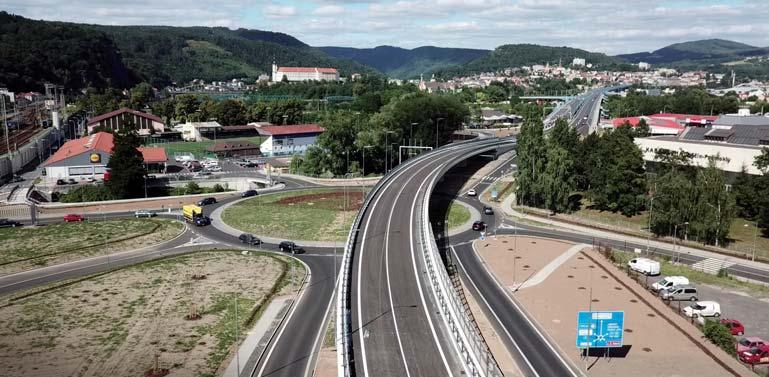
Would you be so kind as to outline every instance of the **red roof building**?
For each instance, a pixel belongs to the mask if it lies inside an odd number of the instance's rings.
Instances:
[[[633,127],[636,127],[638,123],[641,119],[645,120],[650,129],[651,135],[678,135],[688,127],[703,127],[712,124],[719,116],[711,116],[684,114],[662,113],[645,116],[629,117],[618,118],[612,119],[612,127],[616,128],[627,122]]]
[[[99,177],[103,175],[112,153],[114,145],[114,139],[111,133],[99,132],[92,135],[78,139],[68,141],[43,163],[48,178],[53,179]],[[142,153],[145,164],[149,165],[156,164],[163,164],[168,160],[164,148],[141,147],[137,149]]]
[[[87,125],[88,133],[92,133],[95,128],[100,127],[101,130],[108,131],[119,131],[127,122],[132,121],[134,127],[140,135],[148,135],[157,132],[164,132],[165,126],[161,118],[155,115],[128,108],[122,108],[117,110],[88,119]]]
[[[324,80],[331,81],[338,81],[340,76],[338,70],[334,68],[304,67],[279,67],[273,63],[272,68],[272,82],[279,82],[284,80],[284,79],[290,82],[313,81],[320,81]]]

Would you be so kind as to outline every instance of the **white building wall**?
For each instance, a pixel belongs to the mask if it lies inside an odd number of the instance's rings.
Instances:
[[[761,148],[755,148],[737,147],[716,143],[696,143],[665,140],[650,138],[636,138],[635,142],[643,152],[645,161],[654,161],[655,153],[656,149],[666,149],[674,151],[682,150],[696,155],[692,160],[692,164],[702,167],[706,167],[708,162],[708,158],[717,156],[721,159],[717,166],[724,171],[739,173],[744,165],[748,173],[757,175],[762,173],[753,165],[755,157],[761,155]]]
[[[298,154],[304,154],[309,146],[315,145],[317,140],[317,136],[289,137],[280,137],[276,138],[271,136],[260,145],[260,150],[263,155],[270,156],[274,156]]]

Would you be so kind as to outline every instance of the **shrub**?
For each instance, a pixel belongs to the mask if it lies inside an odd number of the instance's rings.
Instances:
[[[185,189],[185,193],[188,195],[195,194],[199,194],[203,192],[203,191],[199,185],[195,182],[190,182],[186,185]]]
[[[225,190],[225,189],[222,185],[217,183],[217,184],[214,185],[212,189],[213,192],[224,192]]]
[[[718,270],[717,277],[724,278],[730,277],[729,276],[729,274],[727,270],[728,269],[722,268]]]
[[[63,203],[72,203],[96,201],[114,200],[114,197],[106,187],[102,185],[85,185],[72,189],[66,194],[60,194],[59,201]]]
[[[706,320],[706,321],[702,329],[706,338],[729,354],[736,355],[735,340],[729,329],[718,321]]]

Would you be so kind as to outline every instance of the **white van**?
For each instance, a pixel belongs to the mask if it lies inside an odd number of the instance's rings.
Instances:
[[[682,285],[687,285],[690,283],[687,277],[680,276],[669,276],[653,284],[652,287],[654,291],[659,291],[671,288],[675,286]]]
[[[699,301],[694,304],[685,308],[684,309],[684,314],[688,317],[720,317],[721,311],[720,304],[716,302],[712,301]]]
[[[646,258],[634,258],[629,261],[628,265],[631,269],[644,274],[649,275],[660,275],[660,263],[656,261]]]

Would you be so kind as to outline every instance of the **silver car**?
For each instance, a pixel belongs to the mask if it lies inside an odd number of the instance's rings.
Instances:
[[[698,293],[696,287],[689,285],[678,285],[661,291],[661,297],[666,300],[679,301],[698,301]]]
[[[154,211],[140,209],[140,210],[135,211],[135,216],[136,218],[140,218],[144,217],[149,218],[156,216],[157,215]]]

